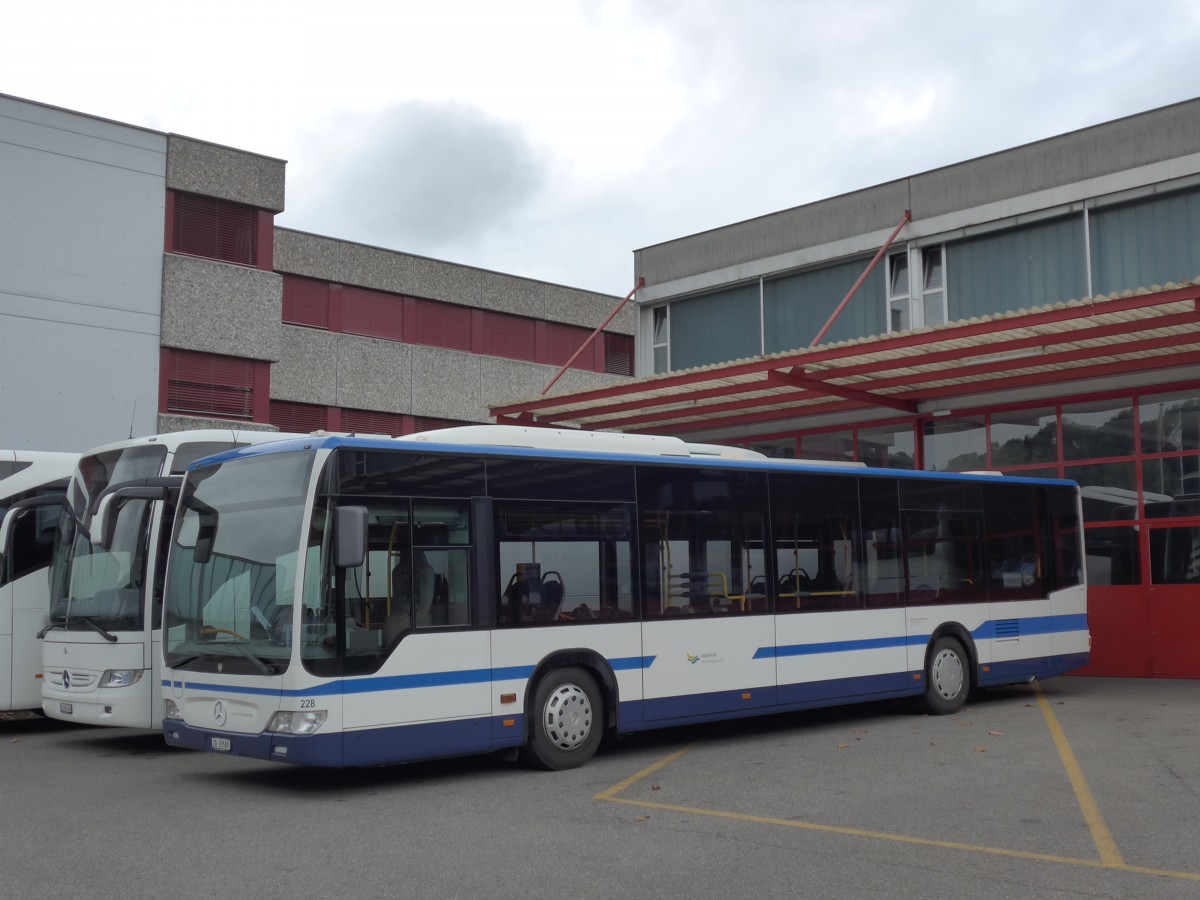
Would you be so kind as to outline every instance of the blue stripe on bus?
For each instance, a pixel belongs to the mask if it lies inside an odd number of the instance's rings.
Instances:
[[[478,669],[363,678],[342,678],[306,688],[290,689],[206,683],[197,681],[175,682],[174,687],[236,694],[289,697],[306,697],[361,694],[365,693],[470,684],[490,683],[498,681],[526,679],[533,675],[536,667],[528,665],[498,668]],[[614,671],[636,670],[649,668],[655,660],[655,656],[616,658],[607,660]],[[162,687],[169,690],[172,686],[171,679],[163,679]]]
[[[752,659],[764,659],[883,649],[905,646],[922,646],[929,642],[929,634],[915,635],[761,647],[755,653]],[[1051,634],[1087,630],[1087,617],[1084,613],[1052,616],[1023,618],[1015,621],[1019,623],[1019,635],[1026,636]],[[976,640],[989,640],[997,637],[997,622],[989,620],[973,631],[971,636]]]
[[[1087,630],[1088,626],[1086,614],[1069,614],[1041,617],[1031,617],[1014,620],[999,620],[1003,622],[1017,621],[1018,625],[1017,635],[1022,636],[1039,635]],[[1011,636],[1007,634],[998,635],[997,621],[987,621],[971,634],[977,640],[993,639],[999,636]]]

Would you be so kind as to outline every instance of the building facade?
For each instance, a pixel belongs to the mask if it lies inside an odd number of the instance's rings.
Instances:
[[[540,391],[583,345],[588,344],[560,381],[577,389],[616,383],[633,374],[633,311],[622,313],[590,344],[591,333],[611,313],[619,298],[276,227],[273,218],[285,208],[285,161],[173,134],[165,134],[0,95],[0,447],[79,451],[127,436],[202,427],[402,433],[461,422],[489,421],[489,405]]]
[[[629,384],[498,406],[500,420],[664,433],[753,447],[769,454],[941,470],[979,469],[1075,479],[1084,491],[1094,673],[1200,677],[1200,280],[1200,100],[1195,100],[636,251],[639,377]]]

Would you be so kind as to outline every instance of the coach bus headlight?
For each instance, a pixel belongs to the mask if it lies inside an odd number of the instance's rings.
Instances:
[[[164,699],[164,718],[174,720],[182,720],[183,717],[177,704],[172,699]]]
[[[141,680],[143,671],[139,669],[118,669],[114,670],[106,670],[101,677],[99,684],[99,688],[115,688],[132,686]]]
[[[315,733],[327,719],[327,713],[323,710],[306,710],[304,711],[280,711],[274,714],[267,727],[268,732],[284,734],[306,735]]]

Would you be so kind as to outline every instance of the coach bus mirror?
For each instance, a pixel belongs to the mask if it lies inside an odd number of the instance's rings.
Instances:
[[[32,508],[58,506],[68,510],[65,494],[54,494],[29,498],[15,502],[4,511],[3,521],[0,525],[0,557],[6,556],[10,549],[10,544],[13,539],[13,532],[17,525],[17,521]]]
[[[98,500],[92,522],[91,537],[93,544],[106,551],[111,550],[115,534],[117,519],[125,502],[131,500],[166,501],[177,488],[174,484],[162,484],[138,483],[108,489]]]
[[[367,540],[367,508],[362,506],[339,506],[336,511],[335,532],[335,565],[340,568],[355,568],[362,565],[365,559]]]

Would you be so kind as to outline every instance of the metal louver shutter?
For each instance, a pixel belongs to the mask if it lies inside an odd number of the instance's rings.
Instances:
[[[604,333],[604,369],[606,373],[628,376],[632,376],[634,371],[633,355],[634,351],[634,340],[632,336],[616,334]]]
[[[432,301],[418,300],[415,306],[415,321],[411,336],[412,342],[427,345],[468,352],[472,349],[471,338],[471,308]]]
[[[341,414],[342,430],[347,432],[377,434],[385,434],[395,436],[405,433],[406,429],[405,417],[401,414],[350,409],[343,409]]]
[[[536,362],[536,324],[534,320],[490,311],[485,311],[482,317],[482,334],[476,336],[475,346],[483,354],[531,362]]]
[[[586,329],[555,323],[548,323],[547,333],[549,357],[548,363],[559,366],[564,365],[586,340],[591,332]],[[576,360],[573,368],[591,369],[590,358],[585,354]]]
[[[258,212],[255,208],[219,199],[177,192],[174,196],[172,252],[197,256],[250,266],[257,264],[257,226]]]
[[[301,433],[326,429],[327,411],[325,406],[295,402],[270,400],[270,423],[283,431]]]
[[[396,295],[354,287],[348,286],[343,288],[342,315],[342,330],[347,333],[398,341],[402,340],[403,308],[403,298]]]
[[[253,420],[255,361],[246,359],[177,350],[169,350],[167,412],[189,415],[199,415],[248,420]]]
[[[284,275],[282,289],[282,320],[286,323],[324,329],[328,329],[329,319],[329,286],[327,282],[288,275]]]

